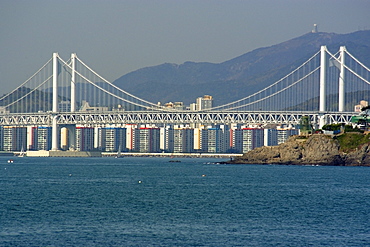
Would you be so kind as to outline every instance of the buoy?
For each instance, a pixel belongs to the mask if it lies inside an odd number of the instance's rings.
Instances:
[[[69,174],[69,176],[72,176],[72,174]]]
[[[141,179],[140,181],[139,179],[138,183],[142,183]]]
[[[206,177],[205,173],[204,175],[203,173],[202,177]]]

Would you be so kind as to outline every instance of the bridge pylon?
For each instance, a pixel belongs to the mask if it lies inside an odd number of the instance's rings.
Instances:
[[[343,112],[344,111],[345,101],[345,56],[346,48],[345,46],[341,46],[340,49],[340,66],[339,85],[339,95],[338,110],[339,112]]]
[[[55,151],[59,149],[58,140],[58,126],[57,122],[58,102],[58,72],[59,74],[58,67],[58,53],[53,53],[53,85],[52,83],[53,89],[53,96],[52,111],[54,115],[53,114],[52,121],[52,150]]]
[[[75,94],[76,96],[75,89],[75,67],[76,53],[72,53],[71,56],[71,89],[70,94],[71,100],[70,99],[71,103],[70,101],[71,106],[70,110],[71,112],[75,112],[76,104]]]
[[[324,112],[326,111],[326,87],[327,67],[327,47],[325,46],[321,46],[320,61],[320,93],[319,110],[320,114],[319,119],[319,128],[322,128],[326,123]]]

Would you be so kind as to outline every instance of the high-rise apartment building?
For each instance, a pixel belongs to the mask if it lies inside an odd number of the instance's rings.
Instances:
[[[170,126],[160,127],[160,150],[167,152],[174,152],[174,129]]]
[[[225,150],[228,150],[230,146],[230,141],[229,137],[230,133],[228,128],[224,125],[220,126],[218,126],[214,128],[209,128],[205,131],[207,131],[207,152],[210,153],[223,153],[227,151]]]
[[[234,152],[238,153],[242,153],[243,147],[243,130],[241,129],[232,129],[230,130],[231,142],[231,148]]]
[[[27,129],[27,145],[25,150],[38,150],[38,127],[34,126],[28,126]]]
[[[126,128],[107,127],[107,128],[102,129],[104,133],[105,131],[104,138],[105,148],[104,150],[108,152],[112,152],[123,151],[123,149],[126,149]]]
[[[94,128],[88,127],[76,127],[76,150],[81,151],[90,151],[94,149]]]
[[[193,147],[195,152],[200,152],[202,149],[202,132],[201,128],[194,128],[194,142]]]
[[[277,129],[264,129],[264,146],[274,146],[278,145],[278,133]]]
[[[243,147],[242,152],[245,153],[254,149],[255,148],[263,146],[264,142],[264,131],[263,129],[253,128],[243,128]]]
[[[137,140],[140,138],[137,138],[137,133],[138,135],[139,131],[137,131],[137,125],[135,124],[127,124],[126,127],[126,149],[130,151],[138,151],[138,146],[139,142]]]
[[[143,127],[139,129],[139,150],[140,152],[149,153],[153,152],[153,153],[161,151],[160,150],[160,133],[159,128],[153,128]]]
[[[173,140],[174,138],[174,152],[177,153],[189,153],[194,151],[194,129],[190,128],[178,128],[173,130],[174,135]]]
[[[197,107],[196,105],[197,109],[198,110],[202,110],[209,109],[213,107],[213,97],[209,95],[205,95],[202,97],[198,97],[196,101]]]
[[[3,128],[3,132],[4,138],[3,147],[4,151],[18,151],[25,150],[27,145],[27,128],[25,127],[16,127],[4,126]]]
[[[200,141],[201,149],[198,151],[203,152],[208,152],[208,129],[206,128],[202,128],[200,133]]]
[[[50,127],[39,126],[37,129],[37,150],[50,150],[52,145],[52,128]]]
[[[299,130],[297,129],[278,129],[277,132],[277,145],[282,144],[280,143],[285,143],[288,138],[293,135],[297,135],[299,134]]]

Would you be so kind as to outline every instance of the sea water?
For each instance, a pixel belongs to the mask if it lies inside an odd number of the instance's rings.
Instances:
[[[370,246],[370,167],[285,166],[279,165],[219,165],[216,159],[183,159],[179,162],[171,162],[166,158],[30,158],[14,158],[14,163],[7,163],[8,158],[0,157],[0,246]]]

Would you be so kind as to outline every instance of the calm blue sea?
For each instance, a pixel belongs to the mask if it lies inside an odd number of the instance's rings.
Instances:
[[[217,159],[180,159],[181,163],[169,163],[169,159],[161,158],[14,158],[14,164],[7,164],[7,157],[0,157],[0,246],[370,246],[370,168],[360,167],[285,166],[277,165],[225,165],[211,164]]]

